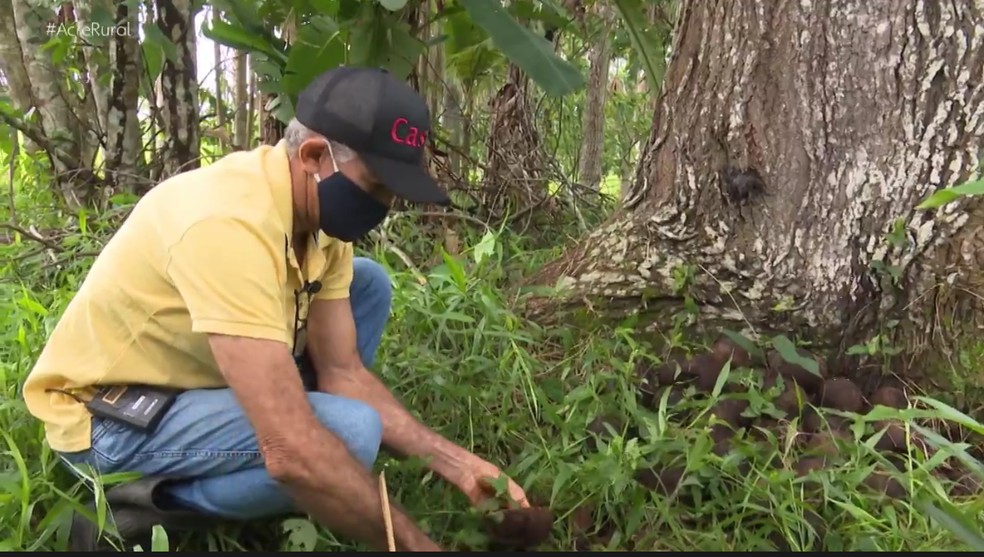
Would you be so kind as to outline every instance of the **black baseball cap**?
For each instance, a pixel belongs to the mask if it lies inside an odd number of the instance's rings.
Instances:
[[[319,75],[299,94],[295,114],[297,120],[310,129],[351,148],[376,175],[385,187],[398,196],[417,203],[451,204],[448,195],[427,172],[423,163],[424,149],[430,133],[430,114],[425,100],[408,84],[382,69],[369,67],[339,67]]]

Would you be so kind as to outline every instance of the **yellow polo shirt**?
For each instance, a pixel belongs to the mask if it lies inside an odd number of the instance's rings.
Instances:
[[[55,451],[74,452],[90,448],[91,415],[76,398],[50,390],[84,393],[96,385],[136,383],[189,389],[226,387],[208,344],[206,332],[281,341],[292,349],[295,323],[295,292],[304,282],[320,280],[323,286],[313,299],[342,299],[348,297],[352,274],[352,245],[318,234],[318,243],[309,241],[303,270],[299,267],[292,245],[293,212],[290,174],[285,143],[229,154],[211,165],[174,176],[155,187],[138,202],[128,218],[104,248],[58,322],[22,389],[28,410],[45,424],[47,442]],[[308,305],[305,294],[300,296],[302,319]]]

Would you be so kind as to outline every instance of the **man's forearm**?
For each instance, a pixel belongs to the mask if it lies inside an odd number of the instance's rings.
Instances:
[[[283,465],[286,471],[280,482],[299,506],[321,524],[365,542],[377,550],[385,551],[387,547],[380,492],[377,481],[327,430],[314,429],[308,448],[301,454],[290,457],[295,463]],[[441,551],[440,547],[430,540],[400,508],[391,502],[390,506],[393,523],[394,540],[398,551]],[[325,469],[332,470],[327,475]]]
[[[389,450],[403,457],[412,456],[427,459],[430,468],[446,479],[453,480],[455,476],[471,453],[434,432],[411,415],[376,376],[364,369],[333,373],[318,373],[319,390],[363,401],[372,406],[379,412],[384,426],[383,443]]]

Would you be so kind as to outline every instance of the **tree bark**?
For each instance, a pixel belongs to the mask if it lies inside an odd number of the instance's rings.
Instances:
[[[234,136],[234,149],[243,150],[250,148],[249,138],[250,134],[249,130],[250,116],[254,103],[248,88],[248,80],[252,78],[248,75],[247,54],[241,51],[236,54],[235,76],[236,78],[235,101]]]
[[[502,85],[490,101],[490,126],[486,143],[487,149],[487,167],[485,175],[485,198],[482,206],[496,217],[505,217],[507,211],[521,211],[528,214],[548,201],[545,174],[546,155],[538,132],[534,124],[529,96],[529,79],[519,67],[511,64],[509,68],[507,82]]]
[[[222,46],[219,42],[214,42],[214,55],[215,65],[214,69],[215,79],[215,103],[217,118],[218,133],[217,136],[220,152],[225,152],[227,145],[225,104],[223,101],[223,89],[224,67],[222,56]],[[220,21],[220,12],[216,9],[211,9],[213,23]]]
[[[74,172],[89,168],[83,165],[83,151],[80,139],[83,135],[78,117],[73,112],[68,99],[69,94],[60,82],[61,73],[56,70],[50,52],[43,47],[49,38],[44,35],[48,23],[54,18],[52,12],[43,15],[26,0],[13,0],[12,5],[13,20],[31,95],[32,106],[37,109],[41,126],[38,136],[31,139],[46,141],[45,148],[53,168],[58,189],[69,207],[76,208],[85,204],[93,192],[90,172]]]
[[[273,110],[267,110],[267,107],[277,99],[277,95],[272,93],[260,93],[260,139],[261,143],[269,145],[274,145],[282,139],[286,129],[286,123],[281,121]],[[292,39],[296,36],[295,29],[295,19],[289,16],[284,22],[281,28],[282,38],[288,46],[292,43]]]
[[[106,158],[107,176],[113,188],[139,194],[145,192],[150,186],[149,181],[141,177],[142,139],[138,116],[140,73],[143,66],[137,35],[139,9],[130,9],[127,2],[121,2],[116,5],[115,18],[117,26],[127,25],[133,32],[129,34],[117,34],[111,38],[109,60],[111,69],[109,102],[106,121]]]
[[[582,143],[580,149],[578,179],[581,184],[593,189],[598,189],[601,181],[603,170],[605,107],[608,85],[611,53],[609,36],[610,22],[608,7],[603,3],[598,3],[593,6],[601,26],[601,32],[596,34],[589,55],[590,66],[585,101],[583,108],[582,131]]]
[[[980,2],[935,3],[918,0],[861,3],[851,0],[800,2],[738,2],[719,0],[684,0],[663,91],[633,184],[616,216],[543,271],[537,281],[566,287],[565,304],[587,299],[593,308],[619,313],[641,310],[651,323],[664,323],[688,295],[700,305],[701,327],[729,326],[750,334],[780,332],[806,335],[840,350],[873,334],[878,325],[899,317],[915,352],[925,356],[936,340],[952,340],[957,326],[977,327],[983,319],[978,296],[959,294],[981,286],[984,263],[984,202],[972,197],[937,212],[916,211],[914,207],[931,192],[967,180],[978,172],[984,131],[984,7]],[[557,304],[541,299],[532,304],[533,316],[556,315]],[[754,189],[756,172],[761,178],[762,192]],[[938,318],[941,310],[955,321]]]
[[[200,166],[200,139],[198,89],[195,52],[196,36],[195,16],[191,0],[157,0],[157,24],[165,36],[174,43],[177,53],[176,60],[165,59],[161,74],[162,109],[163,131],[166,143],[164,154],[163,178]]]
[[[16,24],[14,19],[13,4],[9,2],[0,2],[0,71],[3,75],[6,83],[8,93],[15,109],[21,112],[25,113],[33,107],[30,82],[28,78],[21,49],[16,32]],[[25,142],[25,150],[29,153],[35,153],[40,147],[28,138]]]
[[[90,95],[88,101],[94,111],[92,115],[96,130],[101,138],[107,133],[109,104],[111,100],[107,77],[109,76],[107,48],[114,39],[105,33],[91,33],[86,37],[80,37],[78,42],[82,44],[81,52],[87,72],[88,87]],[[101,26],[106,25],[106,20],[100,16],[120,13],[118,9],[114,10],[109,0],[75,0],[74,4],[77,28],[81,29],[92,26],[95,22]],[[135,34],[137,27],[131,27]]]
[[[449,162],[451,170],[456,176],[467,176],[468,167],[462,153],[467,153],[467,147],[465,143],[461,87],[454,79],[447,79],[444,84],[442,124],[444,128],[448,130],[450,136],[449,141],[455,148],[449,152]]]

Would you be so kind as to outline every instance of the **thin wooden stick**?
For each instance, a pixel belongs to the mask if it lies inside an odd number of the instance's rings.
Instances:
[[[381,504],[383,511],[384,524],[387,537],[388,551],[392,552],[396,552],[391,512],[387,491],[387,487],[385,479],[385,471],[381,471],[379,478],[379,484]]]

